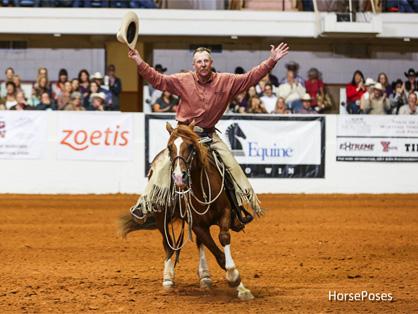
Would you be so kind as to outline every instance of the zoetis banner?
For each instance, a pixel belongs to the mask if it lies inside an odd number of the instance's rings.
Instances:
[[[304,116],[284,116],[262,115],[253,116],[241,115],[227,115],[222,118],[216,126],[223,141],[228,145],[248,177],[259,178],[275,177],[292,178],[324,178],[325,150],[325,118],[321,116],[310,117]],[[170,115],[161,115],[154,114],[145,116],[146,150],[146,170],[148,170],[151,163],[156,154],[166,146],[168,139],[168,133],[165,128],[165,123],[168,121],[175,125],[174,117]]]
[[[337,120],[337,161],[395,162],[418,162],[418,118],[411,116],[339,116]]]
[[[0,111],[0,159],[41,159],[46,150],[47,138],[47,121],[45,112],[21,111]]]
[[[64,160],[90,160],[113,161],[127,161],[133,159],[133,119],[131,114],[104,112],[63,112],[59,114],[57,130],[57,141],[58,145],[57,152],[57,158]]]

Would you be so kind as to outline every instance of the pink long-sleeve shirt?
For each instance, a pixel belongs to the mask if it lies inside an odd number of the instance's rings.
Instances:
[[[268,73],[272,70],[276,63],[271,57],[260,64],[247,73],[238,75],[229,73],[212,73],[211,79],[205,83],[200,82],[195,72],[180,73],[169,75],[161,74],[144,62],[138,64],[138,73],[155,88],[163,91],[165,90],[180,97],[180,100],[176,117],[177,121],[188,123],[195,121],[197,125],[203,128],[210,128],[214,127],[224,113],[228,104],[233,97],[241,92],[245,91],[250,87],[255,85]]]

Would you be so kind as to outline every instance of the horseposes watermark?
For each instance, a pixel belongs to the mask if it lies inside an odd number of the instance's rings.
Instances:
[[[390,302],[394,300],[393,293],[371,293],[364,290],[360,292],[354,293],[347,293],[339,292],[335,291],[328,291],[328,301],[353,302],[362,302],[366,301],[383,302]]]

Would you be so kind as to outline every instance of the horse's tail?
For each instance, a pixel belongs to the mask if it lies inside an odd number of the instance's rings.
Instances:
[[[131,214],[125,214],[119,218],[119,229],[120,235],[124,238],[126,238],[129,233],[134,231],[141,230],[152,230],[157,229],[157,228],[154,217],[148,217],[146,221],[142,224],[137,223],[134,219]]]

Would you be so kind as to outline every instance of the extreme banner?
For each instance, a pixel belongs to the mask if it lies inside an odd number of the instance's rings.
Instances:
[[[247,176],[253,178],[323,178],[325,173],[325,118],[321,116],[283,116],[261,115],[256,116],[234,115],[225,115],[216,125],[218,134],[229,147]],[[145,169],[148,170],[153,159],[166,145],[168,140],[168,133],[165,127],[167,121],[176,126],[173,115],[150,114],[145,116]]]
[[[337,117],[337,147],[336,157],[337,161],[370,162],[418,162],[418,119],[414,116],[370,116],[362,115],[350,116],[346,115]]]

